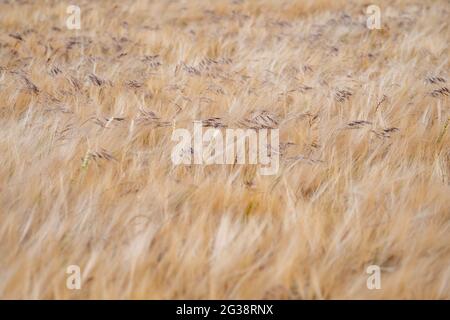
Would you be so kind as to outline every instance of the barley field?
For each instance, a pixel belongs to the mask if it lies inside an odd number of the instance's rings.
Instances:
[[[449,82],[450,0],[380,0],[376,1],[310,0],[182,0],[62,1],[0,0],[0,299],[450,299],[450,87]],[[262,176],[254,164],[207,165],[173,165],[171,158],[173,128],[190,128],[193,120],[202,120],[205,127],[229,128],[266,126],[279,129],[279,171],[274,175]],[[369,4],[380,7],[381,29],[367,27]],[[68,287],[68,266],[78,266],[81,273],[81,288]],[[380,267],[380,287],[368,288],[369,266]],[[70,28],[70,4],[80,8],[80,28]]]

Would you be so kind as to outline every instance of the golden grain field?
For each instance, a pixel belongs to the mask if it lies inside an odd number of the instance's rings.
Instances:
[[[450,0],[373,0],[381,9],[381,30],[366,28],[368,1],[320,0],[222,0],[22,1],[1,0],[0,9],[0,298],[5,299],[382,299],[450,299],[450,87],[449,82]],[[258,120],[258,115],[268,116],[280,131],[280,169],[276,175],[261,176],[256,165],[173,165],[170,157],[173,144],[171,137],[174,128],[189,127],[195,119],[215,127],[231,127]],[[382,288],[369,291],[367,266],[380,266]],[[69,265],[80,266],[81,290],[69,290],[67,283]],[[80,6],[81,29],[67,29],[68,5]]]

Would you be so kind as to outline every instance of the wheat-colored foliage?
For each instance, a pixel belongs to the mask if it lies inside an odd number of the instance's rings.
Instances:
[[[448,0],[380,0],[382,30],[369,30],[366,26],[366,1],[317,0],[131,1],[76,1],[81,8],[81,30],[66,29],[66,1],[0,1],[0,298],[218,298],[280,299],[341,298],[450,298],[450,212],[449,53]],[[173,166],[170,157],[172,128],[191,128],[193,120],[203,120],[205,125],[218,128],[235,127],[280,128],[281,168],[276,176],[260,176],[253,165]],[[78,264],[82,271],[82,289],[73,291],[66,288],[66,266]],[[366,267],[373,264],[382,267],[382,289],[368,291]]]

